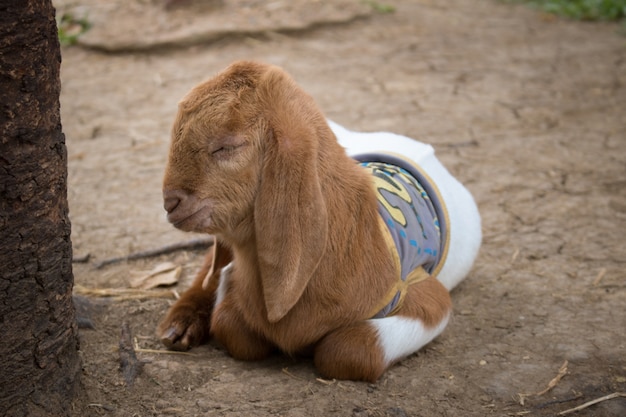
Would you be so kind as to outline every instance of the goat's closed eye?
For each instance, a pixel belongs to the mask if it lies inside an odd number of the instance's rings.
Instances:
[[[231,152],[236,148],[233,146],[222,146],[212,151],[212,154],[215,155],[222,154],[230,152]]]
[[[211,152],[212,156],[218,160],[225,160],[230,158],[236,155],[239,150],[245,146],[244,144],[239,144],[235,145],[223,145],[216,148]]]
[[[226,136],[213,143],[211,154],[215,157],[220,159],[223,158],[227,158],[235,154],[238,149],[246,145],[246,141],[242,137],[236,136]]]

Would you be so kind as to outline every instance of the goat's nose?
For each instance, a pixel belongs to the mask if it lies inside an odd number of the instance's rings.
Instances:
[[[164,190],[163,193],[164,205],[164,209],[169,213],[175,210],[179,205],[184,197],[181,192],[182,191],[176,190]]]

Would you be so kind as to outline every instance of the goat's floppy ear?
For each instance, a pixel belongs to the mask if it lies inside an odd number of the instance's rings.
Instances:
[[[212,279],[216,281],[212,283],[215,290],[217,288],[219,275],[218,277],[213,277],[216,273],[233,261],[233,255],[231,250],[223,244],[216,238],[215,239],[212,251],[212,257],[211,266],[203,281],[202,286],[204,290],[208,289]]]
[[[267,146],[264,158],[259,192],[255,206],[255,228],[262,285],[268,319],[271,323],[281,320],[299,300],[320,262],[326,246],[328,227],[327,208],[322,194],[318,169],[318,143],[310,129],[290,129],[286,124],[275,129],[269,129]]]

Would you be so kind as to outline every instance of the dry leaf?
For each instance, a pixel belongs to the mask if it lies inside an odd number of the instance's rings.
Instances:
[[[173,285],[177,283],[182,271],[182,267],[174,264],[170,262],[166,262],[158,265],[150,271],[146,271],[140,272],[140,276],[130,279],[130,285],[132,288],[147,289],[151,289],[160,286],[164,286]]]

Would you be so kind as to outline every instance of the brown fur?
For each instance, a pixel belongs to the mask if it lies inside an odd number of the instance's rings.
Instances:
[[[217,237],[213,258],[223,260],[213,265],[207,290],[201,288],[201,274],[168,313],[157,330],[167,346],[175,348],[191,347],[205,341],[210,321],[211,332],[235,358],[260,359],[276,348],[293,354],[314,347],[317,367],[327,377],[374,380],[384,371],[381,352],[368,352],[366,346],[376,350],[376,335],[364,322],[370,309],[384,297],[396,278],[393,263],[378,226],[377,204],[370,177],[345,154],[315,103],[279,68],[251,62],[240,62],[234,64],[216,77],[194,88],[182,101],[174,124],[169,159],[164,181],[164,198],[169,220],[183,230],[211,233]],[[426,281],[410,291],[401,314],[422,319],[428,325],[435,325],[449,310],[449,296],[442,286]],[[232,257],[234,261],[224,300],[211,315],[221,270]]]
[[[373,382],[377,380],[385,370],[387,366],[384,362],[382,350],[376,348],[378,341],[377,336],[364,320],[338,329],[329,333],[315,346],[314,361],[317,370],[326,377],[340,379],[363,380]]]
[[[339,379],[361,379],[369,381],[376,381],[382,374],[388,365],[384,363],[382,352],[378,349],[370,348],[377,345],[377,338],[365,321],[361,321],[329,333],[315,347],[315,365],[321,374]],[[431,276],[425,280],[409,287],[405,300],[397,315],[407,317],[421,319],[426,327],[435,327],[443,320],[451,308],[451,300],[448,292],[443,285]]]
[[[403,303],[397,314],[400,316],[420,318],[426,327],[435,327],[441,322],[452,307],[452,302],[449,294],[445,287],[435,278],[431,276],[424,280],[408,287],[407,294]]]

